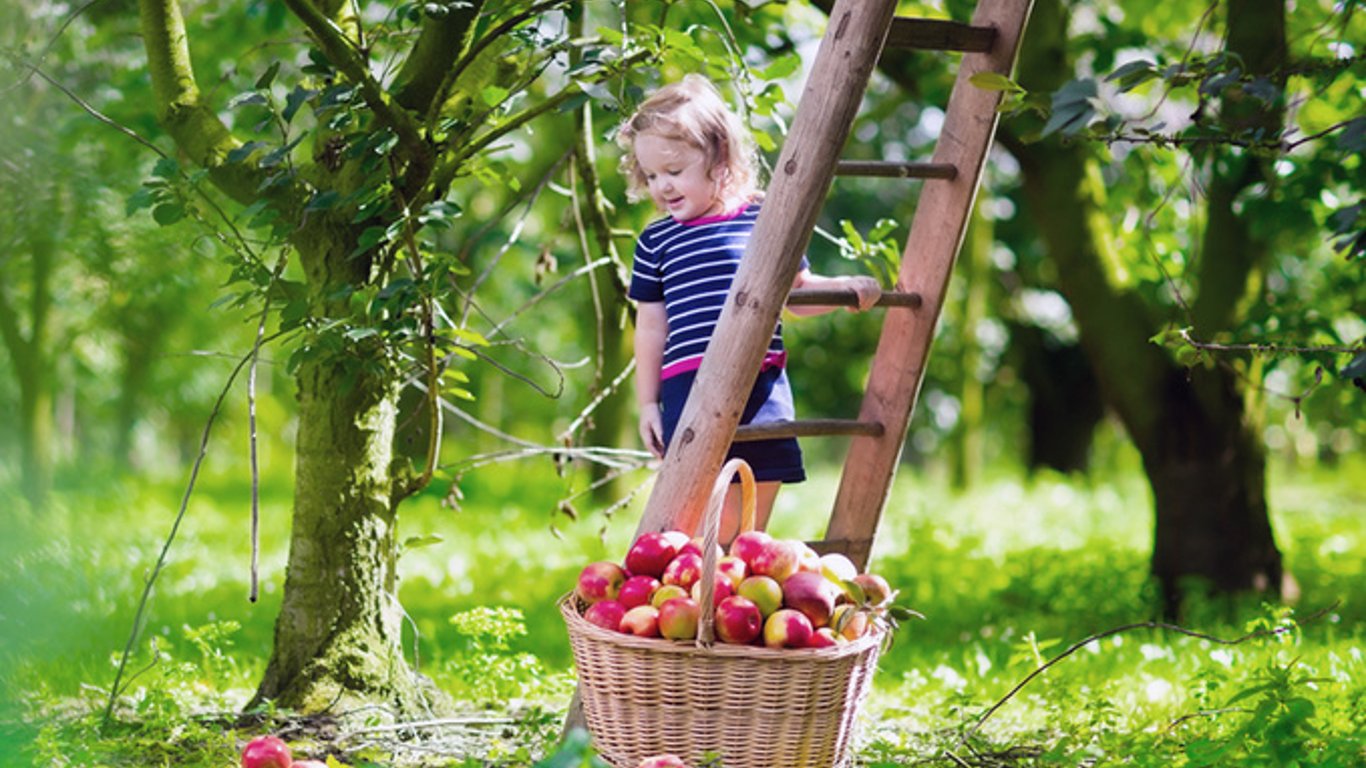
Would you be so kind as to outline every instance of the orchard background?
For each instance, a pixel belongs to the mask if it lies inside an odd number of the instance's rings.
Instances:
[[[629,373],[631,314],[622,289],[633,234],[656,214],[625,199],[610,130],[646,91],[693,70],[723,82],[770,160],[783,141],[829,2],[373,2],[105,0],[83,5],[17,0],[0,8],[5,113],[0,125],[0,515],[0,690],[0,737],[8,765],[231,765],[252,734],[279,731],[304,755],[356,765],[579,765],[592,757],[558,732],[574,681],[564,628],[554,607],[583,563],[624,553],[652,474],[634,435]],[[860,765],[1356,765],[1364,760],[1362,633],[1366,523],[1362,171],[1365,20],[1358,2],[1183,3],[1036,1],[1015,78],[980,83],[1009,95],[874,555],[874,565],[926,619],[905,625],[880,667],[857,746]],[[923,159],[937,137],[954,58],[920,53],[883,59],[846,154],[862,159]],[[894,273],[916,192],[900,184],[837,180],[809,254],[823,272]],[[800,413],[851,416],[877,334],[876,317],[841,313],[787,324]],[[843,443],[808,443],[811,480],[781,493],[773,531],[816,539],[834,494]],[[967,20],[971,4],[901,2],[900,13]],[[417,670],[434,686],[393,685],[391,669]],[[365,563],[342,585],[328,576],[345,564]]]

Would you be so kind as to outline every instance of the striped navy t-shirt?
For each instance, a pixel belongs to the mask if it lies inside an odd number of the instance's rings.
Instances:
[[[642,231],[636,246],[629,297],[640,302],[664,302],[668,325],[661,380],[697,369],[720,316],[727,294],[760,210],[759,204],[750,204],[736,212],[679,222],[669,216],[653,222]],[[779,321],[771,338],[763,367],[783,367],[786,359]]]

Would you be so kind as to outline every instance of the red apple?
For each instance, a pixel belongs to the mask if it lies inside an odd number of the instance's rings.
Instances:
[[[659,608],[658,624],[661,635],[666,638],[676,640],[689,640],[696,637],[700,613],[697,602],[686,596],[667,600]]]
[[[689,597],[689,591],[680,586],[673,584],[665,584],[656,589],[651,598],[651,605],[657,608],[661,607],[663,603],[671,599],[682,597]]]
[[[606,600],[617,598],[620,590],[626,579],[626,575],[620,566],[615,563],[604,561],[589,563],[582,570],[577,581],[576,592],[580,599],[591,604]]]
[[[703,566],[702,558],[695,553],[687,552],[676,556],[665,568],[662,579],[664,584],[675,584],[681,586],[685,589],[691,589],[692,585],[701,577]]]
[[[799,542],[799,553],[798,570],[801,572],[808,572],[819,573],[821,569],[820,555],[808,545],[803,542]]]
[[[621,623],[626,610],[618,600],[605,600],[590,605],[584,614],[584,618],[590,623],[612,631],[620,631]]]
[[[814,627],[821,627],[829,623],[840,589],[820,573],[802,571],[792,575],[783,582],[782,586],[784,606],[801,611],[811,622]]]
[[[813,632],[808,642],[806,647],[811,648],[821,648],[832,647],[841,643],[843,639],[836,635],[830,627],[821,627]]]
[[[781,583],[797,572],[803,544],[794,540],[772,539],[761,548],[748,563],[753,574],[770,576]]]
[[[678,756],[671,754],[662,754],[653,756],[647,758],[640,763],[637,768],[689,768],[685,762]]]
[[[737,588],[736,593],[755,603],[766,618],[782,606],[783,594],[781,585],[775,580],[766,576],[748,576]]]
[[[868,614],[854,605],[846,603],[836,606],[828,626],[845,640],[855,640],[867,633],[870,623]]]
[[[871,573],[863,573],[857,575],[852,581],[863,590],[868,602],[873,605],[879,605],[887,601],[892,595],[892,591],[887,581],[881,576]]]
[[[318,760],[306,759],[306,760],[293,761],[291,768],[328,768],[327,763]]]
[[[732,596],[726,598],[716,607],[714,625],[717,635],[722,642],[737,644],[749,644],[755,641],[762,632],[764,623],[762,615],[757,605],[744,597]]]
[[[290,768],[292,761],[290,750],[284,741],[274,735],[267,735],[254,738],[244,748],[241,757],[241,768]]]
[[[724,599],[731,596],[734,592],[730,582],[725,576],[718,573],[714,575],[713,601],[713,605],[719,604]],[[689,593],[690,597],[701,605],[701,589],[704,582],[699,578],[692,586]]]
[[[637,606],[648,604],[654,592],[660,585],[659,579],[646,575],[635,575],[628,578],[621,587],[617,599],[628,610]]]
[[[809,620],[805,615],[794,609],[783,608],[775,612],[765,621],[763,633],[764,644],[771,648],[801,648],[806,647],[814,630]]]
[[[697,554],[701,557],[705,555],[703,547],[705,541],[703,537],[698,536],[690,539],[689,542],[679,549],[679,553],[690,552]],[[725,555],[725,551],[718,543],[715,548],[715,553],[717,561]]]
[[[732,587],[737,587],[742,580],[748,575],[748,567],[742,559],[732,556],[725,556],[718,559],[716,569],[718,574],[725,575],[730,582]]]
[[[659,610],[648,604],[636,606],[626,611],[620,622],[620,631],[642,637],[660,637],[658,622]]]
[[[738,535],[732,542],[730,546],[729,554],[738,558],[751,567],[754,558],[761,550],[765,546],[772,541],[772,537],[764,531],[746,531]]]
[[[638,537],[629,549],[625,559],[626,569],[633,575],[643,575],[657,578],[661,576],[667,564],[677,556],[679,547],[665,532],[647,532]]]

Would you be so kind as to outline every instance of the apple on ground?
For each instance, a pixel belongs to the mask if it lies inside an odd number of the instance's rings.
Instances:
[[[822,627],[829,623],[840,589],[818,572],[801,571],[787,578],[782,585],[784,607],[796,609],[805,615],[814,627]]]
[[[576,586],[576,594],[585,602],[591,604],[610,599],[616,599],[622,586],[626,580],[626,572],[614,562],[600,561],[587,564],[581,571]]]
[[[306,760],[293,761],[291,768],[328,768],[327,763],[318,760],[306,759]]]
[[[761,548],[748,563],[751,573],[770,576],[781,583],[798,571],[803,543],[794,540],[780,539],[772,539]]]
[[[729,554],[738,558],[750,566],[757,555],[772,539],[771,535],[763,531],[747,531],[741,533],[731,542]]]
[[[759,608],[763,616],[767,617],[782,607],[783,597],[782,587],[777,581],[767,576],[750,576],[743,580],[736,590],[737,594],[746,598],[755,603]]]
[[[617,598],[628,610],[640,605],[648,604],[654,592],[661,584],[659,580],[652,576],[642,574],[629,577],[620,588]]]
[[[880,605],[890,599],[892,595],[892,591],[887,581],[879,575],[871,573],[860,573],[852,581],[862,589],[870,605]]]
[[[620,622],[620,631],[641,637],[660,637],[658,618],[659,614],[658,609],[648,604],[644,604],[633,607],[626,611]]]
[[[745,645],[752,643],[759,637],[764,625],[763,618],[758,606],[746,598],[738,596],[729,596],[716,607],[714,619],[716,634],[722,642]]]
[[[765,646],[772,648],[802,648],[807,646],[814,631],[809,619],[799,611],[784,607],[768,617],[764,625],[763,636]]]
[[[254,738],[244,747],[241,757],[241,768],[290,768],[292,761],[290,749],[284,741],[274,735],[265,735]]]
[[[691,589],[692,585],[701,577],[703,566],[702,558],[695,553],[685,552],[677,556],[666,566],[662,578],[663,583],[680,585],[685,589]]]
[[[836,606],[829,624],[831,629],[846,640],[855,640],[867,633],[870,624],[868,614],[853,604],[846,603]]]
[[[689,768],[687,764],[678,756],[671,754],[661,754],[646,758],[640,763],[637,768]]]
[[[748,567],[743,560],[734,556],[727,555],[718,559],[716,569],[718,573],[726,576],[731,582],[732,587],[737,587],[742,580],[748,575]]]
[[[844,641],[829,627],[822,627],[814,631],[806,646],[809,648],[823,648],[836,646]]]
[[[719,604],[724,599],[735,593],[728,578],[717,572],[713,578],[713,605]],[[704,582],[699,578],[692,586],[690,590],[690,597],[701,605],[701,590]]]
[[[671,599],[682,597],[689,597],[689,593],[687,589],[675,584],[665,584],[656,589],[651,599],[650,604],[657,608],[661,607],[664,603]]]
[[[615,600],[604,600],[590,605],[584,614],[584,619],[590,623],[611,631],[620,631],[621,623],[626,611],[620,602]]]
[[[678,597],[665,601],[659,608],[658,624],[661,636],[674,640],[688,640],[696,637],[698,623],[700,619],[700,612],[697,602],[688,597]]]

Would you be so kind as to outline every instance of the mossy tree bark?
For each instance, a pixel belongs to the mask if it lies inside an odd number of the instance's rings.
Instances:
[[[1282,571],[1265,501],[1265,452],[1244,401],[1243,383],[1229,367],[1218,365],[1186,369],[1149,340],[1162,326],[1142,297],[1120,281],[1120,250],[1106,210],[1105,191],[1092,150],[1082,143],[1065,144],[1055,139],[1025,144],[1004,125],[1002,140],[1021,162],[1026,200],[1057,269],[1059,287],[1069,302],[1080,328],[1080,336],[1108,404],[1117,413],[1140,452],[1154,498],[1156,515],[1152,571],[1161,584],[1166,614],[1176,614],[1189,580],[1196,579],[1219,591],[1279,590]],[[1205,337],[1231,327],[1255,283],[1267,250],[1251,233],[1246,219],[1233,211],[1232,200],[1250,184],[1267,176],[1260,160],[1224,151],[1213,164],[1200,273],[1192,309],[1198,332]],[[1021,84],[1031,90],[1054,90],[1072,75],[1066,44],[1067,12],[1058,0],[1039,0],[1019,61]],[[1276,51],[1284,57],[1284,9],[1233,2],[1228,13],[1230,49],[1244,56],[1253,72],[1274,72]],[[1279,126],[1280,111],[1232,105],[1224,113]]]

